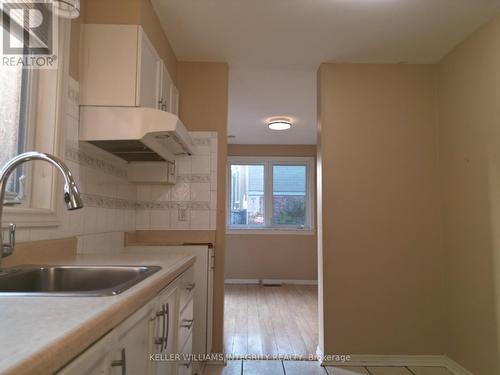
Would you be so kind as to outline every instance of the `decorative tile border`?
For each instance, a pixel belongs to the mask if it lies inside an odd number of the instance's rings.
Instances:
[[[100,170],[111,175],[122,178],[127,178],[127,172],[125,168],[121,168],[103,160],[90,155],[86,153],[82,150],[73,148],[66,146],[65,157],[66,159],[77,163],[83,165]]]
[[[135,202],[130,201],[123,199],[103,196],[91,194],[81,194],[84,204],[84,206],[91,207],[113,209],[129,209],[133,210],[136,206]]]
[[[179,174],[177,177],[177,182],[194,183],[210,183],[211,181],[211,175],[209,174]]]
[[[175,210],[181,208],[196,210],[210,210],[210,202],[194,202],[196,201],[191,202],[187,201],[181,202],[173,202],[164,201],[160,202],[137,202],[134,207],[138,210],[161,210],[170,209]]]
[[[211,139],[209,138],[192,138],[192,145],[197,146],[210,146],[211,144]]]

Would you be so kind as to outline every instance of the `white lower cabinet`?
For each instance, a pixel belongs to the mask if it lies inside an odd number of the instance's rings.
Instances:
[[[176,352],[176,347],[175,343],[176,337],[177,310],[178,288],[178,280],[174,285],[170,286],[159,295],[154,314],[154,326],[153,330],[154,334],[154,348],[151,353],[159,354],[158,360],[152,361],[152,374],[160,375],[169,374],[175,374],[175,363],[169,360]]]
[[[192,375],[192,364],[190,358],[192,352],[193,298],[182,298],[187,285],[194,287],[192,266],[183,274],[161,291],[157,297],[148,303],[97,342],[87,349],[57,374],[64,375],[134,375],[138,374],[165,375]]]

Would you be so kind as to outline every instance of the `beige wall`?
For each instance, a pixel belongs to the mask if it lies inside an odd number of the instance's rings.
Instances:
[[[321,276],[323,283],[322,312],[324,316],[324,353],[381,354],[441,354],[445,352],[444,254],[442,250],[437,155],[436,67],[430,66],[390,65],[346,65],[324,64],[319,69],[319,101],[321,174],[319,203],[324,225],[319,230]]]
[[[244,144],[228,144],[228,156],[269,156],[267,157],[281,156],[291,157],[295,156],[316,157],[317,150],[315,145],[302,145],[298,144],[286,145],[272,145],[268,144],[266,145]]]
[[[225,202],[226,187],[225,185],[226,173],[228,83],[229,69],[226,63],[180,62],[177,68],[178,88],[180,92],[180,118],[188,129],[192,131],[218,131],[217,200],[217,221],[215,241],[215,260],[214,295],[213,352],[223,352],[223,325],[225,234],[225,204],[220,202]]]
[[[244,234],[228,233],[226,237],[226,252],[225,277],[232,279],[266,279],[317,280],[317,256],[316,235],[264,234]],[[316,156],[316,145],[256,145],[230,144],[228,148],[228,156]]]
[[[228,234],[226,238],[226,252],[225,277],[229,279],[273,279],[296,280],[317,280],[317,252],[315,235],[243,234]]]
[[[448,55],[439,65],[440,150],[443,198],[444,238],[446,247],[449,282],[449,325],[448,350],[451,357],[476,375],[499,374],[499,320],[500,222],[500,16],[474,34]]]

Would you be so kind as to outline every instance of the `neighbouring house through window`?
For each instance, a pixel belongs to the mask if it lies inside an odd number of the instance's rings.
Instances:
[[[283,158],[229,157],[228,225],[229,229],[283,229],[308,230],[312,229],[313,181],[313,158]]]

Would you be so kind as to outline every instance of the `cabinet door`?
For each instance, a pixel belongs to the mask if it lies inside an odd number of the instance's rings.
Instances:
[[[192,334],[190,334],[185,344],[179,351],[182,357],[181,361],[177,362],[177,375],[191,375],[193,372],[193,367],[194,363],[189,357],[192,352]]]
[[[61,375],[108,375],[112,369],[109,365],[111,360],[110,355],[110,349],[115,345],[115,334],[112,332],[100,340],[89,348],[56,374]]]
[[[137,91],[136,87],[138,44],[139,46],[138,36],[140,32],[140,27],[133,25],[99,25],[91,24],[82,26],[81,70],[80,91],[80,105],[118,106],[135,106]]]
[[[160,64],[161,68],[160,69],[161,73],[160,84],[160,100],[161,104],[160,109],[164,111],[171,112],[171,96],[170,89],[172,82],[172,80],[169,74],[165,64],[162,59]]]
[[[117,346],[112,355],[111,372],[112,375],[119,375],[123,374],[126,368],[126,374],[147,374],[149,369],[150,328],[150,320],[153,308],[150,304],[141,309],[117,328]]]
[[[157,307],[155,314],[156,320],[155,318],[154,338],[155,348],[154,353],[161,353],[162,360],[155,362],[155,368],[154,373],[158,375],[166,375],[175,374],[175,362],[167,361],[170,354],[175,354],[177,350],[175,345],[176,341],[176,328],[177,322],[176,318],[177,304],[177,288],[173,287],[169,287],[166,291],[160,294]]]
[[[153,46],[142,29],[139,29],[139,36],[138,38],[139,44],[138,48],[139,54],[137,76],[137,87],[136,106],[154,108],[158,108],[160,99],[158,95],[158,83],[161,78],[160,68],[161,64],[161,60]]]
[[[170,112],[176,115],[180,114],[179,113],[179,92],[176,86],[172,83],[170,86]]]

